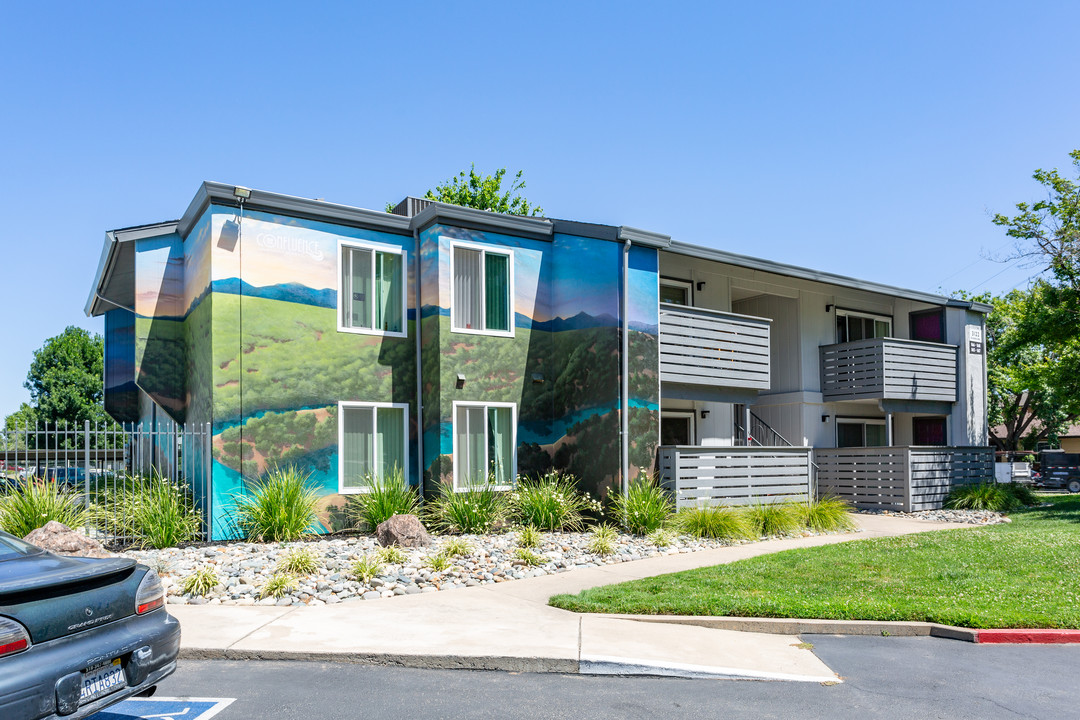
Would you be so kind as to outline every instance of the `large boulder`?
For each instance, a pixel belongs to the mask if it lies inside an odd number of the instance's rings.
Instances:
[[[26,542],[59,555],[84,557],[105,558],[111,557],[110,553],[104,549],[101,543],[78,532],[57,521],[50,521],[43,526],[32,531],[24,538]]]
[[[378,525],[375,531],[376,541],[383,546],[398,545],[404,547],[420,547],[430,545],[432,540],[418,518],[414,515],[396,514]]]

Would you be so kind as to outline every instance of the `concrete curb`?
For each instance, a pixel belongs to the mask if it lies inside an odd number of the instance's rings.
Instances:
[[[977,642],[981,644],[1073,644],[1080,643],[1080,630],[1058,629],[990,629],[977,631]]]
[[[579,661],[563,658],[492,656],[465,656],[428,654],[422,655],[350,652],[328,652],[312,651],[308,652],[222,649],[182,648],[179,657],[186,660],[245,660],[311,661],[431,669],[460,669],[522,672],[579,674]]]
[[[979,635],[981,631],[932,623],[916,622],[769,618],[751,618],[720,616],[653,616],[609,614],[602,617],[645,622],[690,625],[708,628],[760,633],[795,635],[818,634],[895,636],[899,637],[930,636],[974,642],[980,642]]]

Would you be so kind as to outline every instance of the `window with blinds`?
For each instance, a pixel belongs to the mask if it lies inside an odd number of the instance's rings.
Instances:
[[[515,405],[501,404],[477,404],[455,403],[453,423],[454,441],[454,489],[492,485],[500,487],[510,487],[516,475],[515,454]]]
[[[512,254],[507,251],[497,251],[483,247],[458,245],[452,247],[452,282],[451,315],[453,331],[508,335],[513,335],[512,290]]]
[[[344,493],[362,492],[375,481],[399,473],[407,479],[407,404],[375,404],[341,403],[339,407],[339,492]]]
[[[405,317],[405,285],[403,252],[396,250],[342,244],[340,257],[341,281],[339,296],[339,329],[353,331],[404,335]]]

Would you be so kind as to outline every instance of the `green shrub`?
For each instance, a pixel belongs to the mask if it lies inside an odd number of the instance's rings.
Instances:
[[[1030,486],[1021,483],[1013,482],[1002,484],[1005,489],[1011,493],[1019,504],[1025,506],[1033,506],[1040,503],[1040,499]]]
[[[319,499],[317,492],[309,483],[310,473],[304,474],[294,465],[270,470],[254,482],[248,493],[235,495],[236,508],[235,518],[239,528],[248,541],[295,541],[309,532],[316,519],[316,510]]]
[[[580,531],[583,527],[583,514],[587,511],[599,511],[599,503],[578,490],[576,477],[553,470],[535,479],[520,479],[519,484],[510,497],[510,508],[512,519],[520,524],[552,532],[563,530],[568,531]]]
[[[505,492],[493,489],[495,485],[473,487],[457,492],[448,484],[440,484],[438,496],[427,504],[427,516],[429,525],[440,532],[457,533],[486,533],[496,528],[505,521],[508,513],[508,498]]]
[[[952,488],[944,504],[945,508],[959,509],[982,510],[1000,512],[1007,512],[1015,509],[1022,504],[1014,493],[1003,484],[985,482],[980,484],[963,485]]]
[[[155,471],[148,481],[136,477],[119,479],[112,483],[112,487],[99,495],[101,505],[97,515],[103,518],[107,529],[113,534],[130,534],[138,544],[144,547],[163,548],[176,546],[180,543],[192,541],[198,538],[201,521],[191,497],[180,487]]]
[[[221,582],[216,569],[211,565],[203,565],[195,570],[192,574],[186,577],[182,586],[183,593],[187,594],[200,596],[205,595]]]
[[[792,534],[800,530],[803,523],[799,509],[790,502],[760,502],[747,506],[744,510],[752,531],[758,537],[780,536]]]
[[[0,498],[0,529],[22,539],[34,530],[54,520],[74,529],[85,526],[88,516],[82,496],[63,490],[55,480],[39,480],[29,479],[18,484],[5,496]]]
[[[425,562],[425,566],[436,572],[441,572],[449,569],[452,565],[450,557],[444,553],[440,553],[433,556],[428,557]]]
[[[296,591],[299,587],[299,583],[296,577],[287,573],[275,573],[266,582],[259,591],[260,597],[264,598],[269,597],[280,598],[292,592]]]
[[[697,507],[683,509],[676,514],[673,522],[681,531],[698,538],[709,538],[721,540],[732,540],[747,539],[752,536],[752,529],[744,512],[730,507],[702,505]]]
[[[536,553],[531,550],[524,548],[517,548],[514,554],[515,558],[522,561],[527,566],[536,566],[544,564],[547,560],[543,556]]]
[[[663,549],[671,546],[674,541],[674,537],[672,533],[663,529],[658,529],[649,534],[647,538],[655,547]]]
[[[854,530],[856,525],[851,515],[849,506],[842,499],[827,496],[810,502],[805,505],[801,504],[797,506],[801,514],[803,524],[810,529],[820,532],[849,531]]]
[[[277,567],[277,571],[297,575],[309,575],[318,571],[318,560],[316,554],[309,548],[298,547],[287,551],[279,561]]]
[[[469,556],[473,549],[470,543],[461,538],[452,538],[445,543],[441,552],[449,557]]]
[[[349,573],[355,579],[366,584],[375,577],[383,573],[384,569],[383,564],[377,556],[364,555],[350,565]]]
[[[408,562],[408,557],[406,553],[397,546],[380,547],[375,553],[375,557],[382,563],[393,565],[400,565]]]
[[[408,485],[402,470],[395,468],[384,478],[369,477],[365,479],[364,489],[362,493],[349,496],[346,506],[346,514],[356,526],[373,530],[380,524],[394,515],[416,515],[419,505],[419,499],[416,491]]]
[[[541,533],[537,528],[527,525],[520,528],[517,532],[517,541],[520,547],[532,549],[539,548],[542,541]]]
[[[615,551],[615,545],[618,538],[618,533],[615,527],[605,524],[592,527],[590,532],[591,536],[588,546],[590,551],[598,555],[604,556],[613,554]]]
[[[674,507],[670,494],[660,486],[657,477],[642,473],[630,483],[626,494],[616,493],[611,498],[611,504],[614,516],[619,525],[633,534],[645,535],[663,527],[673,513]]]

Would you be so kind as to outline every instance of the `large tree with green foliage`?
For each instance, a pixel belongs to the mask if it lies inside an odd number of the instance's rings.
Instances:
[[[75,326],[69,326],[60,335],[47,339],[41,348],[35,351],[24,385],[30,392],[32,401],[7,417],[5,425],[10,428],[41,423],[81,426],[84,422],[112,424],[103,407],[103,384],[104,346],[102,337]]]
[[[533,205],[518,193],[526,187],[522,171],[518,171],[508,189],[503,190],[503,180],[507,173],[507,168],[500,168],[492,175],[478,174],[475,169],[475,165],[471,165],[468,173],[462,172],[425,193],[424,198],[440,202],[505,214],[542,216],[544,211],[541,207]],[[394,205],[388,205],[386,209],[391,210]]]

